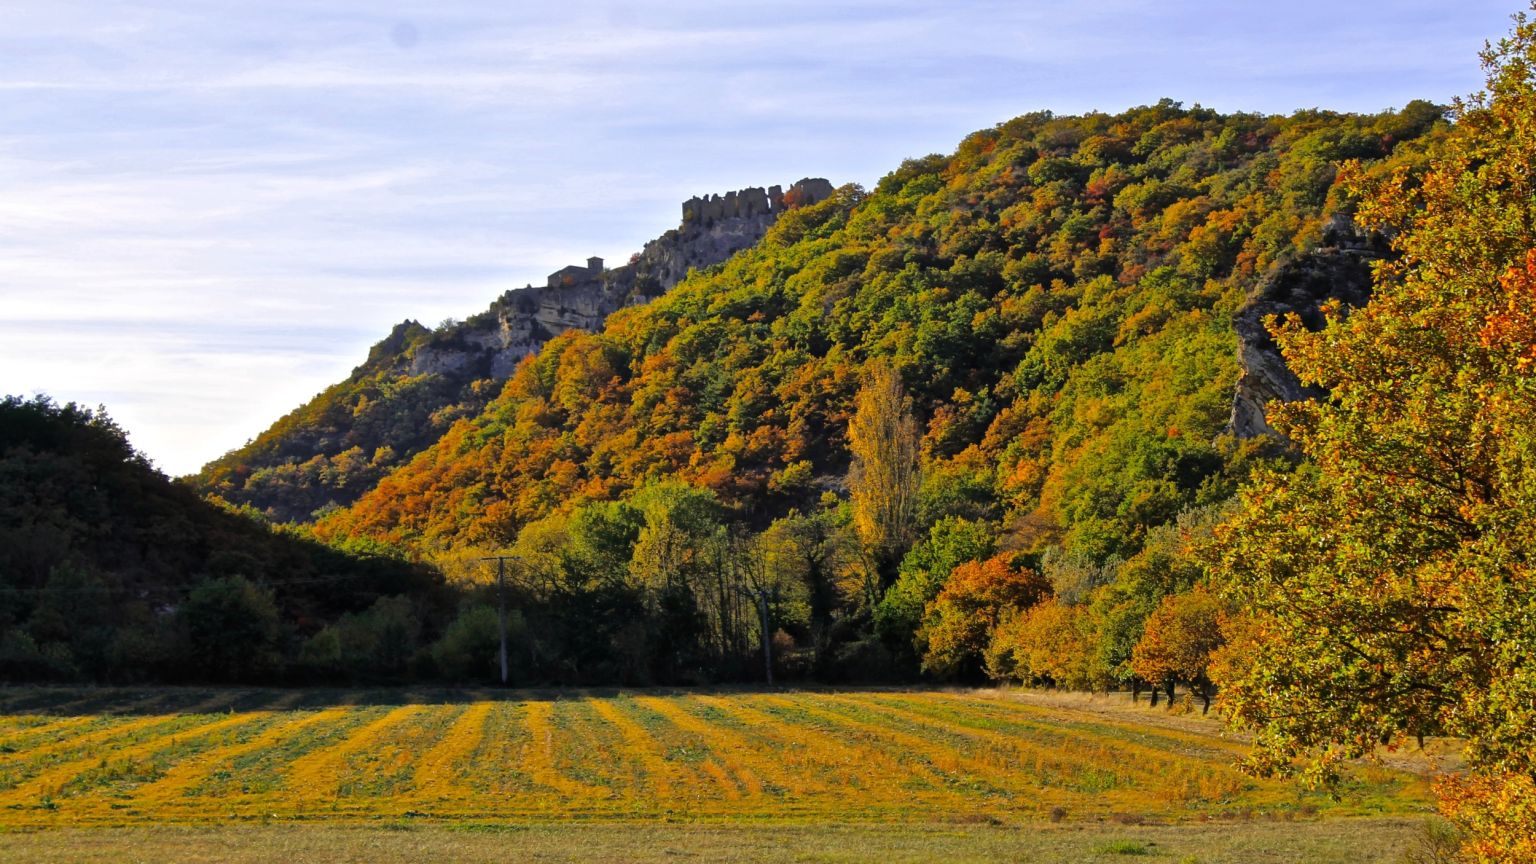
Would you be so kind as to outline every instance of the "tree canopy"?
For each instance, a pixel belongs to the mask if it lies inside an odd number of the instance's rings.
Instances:
[[[1216,571],[1230,599],[1254,616],[1245,662],[1232,667],[1224,686],[1226,711],[1259,733],[1256,767],[1284,772],[1304,757],[1315,776],[1328,780],[1340,763],[1414,736],[1449,735],[1465,739],[1474,778],[1447,798],[1453,814],[1472,830],[1474,860],[1525,860],[1536,846],[1528,805],[1517,806],[1536,773],[1536,480],[1536,330],[1530,325],[1536,262],[1536,25],[1521,17],[1512,35],[1486,51],[1487,91],[1455,105],[1455,129],[1423,170],[1402,168],[1384,176],[1352,164],[1345,168],[1346,188],[1359,199],[1359,221],[1391,235],[1398,259],[1378,267],[1374,299],[1358,310],[1329,309],[1326,327],[1311,333],[1296,319],[1276,323],[1277,339],[1301,379],[1328,388],[1329,400],[1291,404],[1275,412],[1275,423],[1309,462],[1296,473],[1261,471],[1242,494],[1242,509],[1218,531],[1222,549]]]

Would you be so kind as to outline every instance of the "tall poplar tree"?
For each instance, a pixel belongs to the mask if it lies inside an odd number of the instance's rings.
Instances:
[[[878,359],[866,366],[866,379],[857,396],[855,414],[849,425],[849,443],[853,458],[849,480],[853,503],[854,524],[882,592],[893,583],[901,557],[914,541],[918,526],[918,496],[921,478],[918,428],[912,415],[911,400],[905,393],[899,374],[886,362]]]

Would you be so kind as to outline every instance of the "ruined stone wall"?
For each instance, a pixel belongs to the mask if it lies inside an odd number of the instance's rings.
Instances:
[[[824,178],[806,178],[781,191],[781,187],[755,187],[684,201],[682,224],[651,241],[624,266],[603,270],[600,259],[589,259],[587,266],[569,265],[550,275],[546,284],[507,291],[486,311],[418,349],[410,359],[410,374],[433,372],[473,378],[480,377],[508,378],[524,357],[536,352],[552,338],[570,329],[599,330],[609,314],[627,306],[642,303],[662,294],[686,277],[690,270],[711,267],[756,244],[785,210],[817,203],[831,197],[835,188]]]
[[[720,195],[711,195],[691,198],[682,205],[683,230],[693,227],[706,228],[722,220],[733,219],[753,219],[767,215],[776,216],[789,206],[805,206],[825,200],[833,194],[834,190],[830,182],[822,178],[806,178],[791,185],[788,196],[776,185],[766,190],[760,187],[753,187]]]

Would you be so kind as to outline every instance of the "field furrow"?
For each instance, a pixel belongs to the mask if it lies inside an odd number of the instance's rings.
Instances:
[[[852,790],[870,803],[910,800],[911,796],[928,794],[943,787],[944,777],[927,764],[872,741],[866,736],[838,735],[835,730],[795,711],[771,711],[758,707],[751,696],[727,697],[701,696],[700,702],[721,712],[726,716],[744,723],[773,744],[776,755],[789,767],[810,778],[812,782],[848,793]]]
[[[136,723],[103,731],[105,737],[93,740],[87,745],[67,751],[72,758],[51,764],[0,794],[0,806],[50,800],[63,792],[69,782],[92,768],[109,769],[113,763],[132,765],[136,756],[156,748],[163,737],[176,736],[193,737],[251,721],[247,715],[236,715],[210,721],[207,710],[234,701],[216,697],[201,704],[200,709],[188,714],[170,717],[150,717]]]
[[[782,783],[786,778],[762,747],[731,731],[698,719],[681,708],[677,700],[652,697],[638,697],[636,702],[681,730],[695,737],[713,756],[709,763],[718,765],[750,796],[762,795],[766,789],[763,777],[771,777],[777,790],[789,788]]]
[[[228,766],[212,771],[186,789],[185,796],[222,800],[226,802],[238,801],[248,796],[281,796],[289,789],[287,771],[292,764],[308,755],[323,754],[327,748],[345,740],[353,731],[378,719],[387,710],[379,707],[340,706],[316,715],[316,720],[271,741],[267,746],[240,754],[228,760]]]
[[[1142,747],[1116,747],[1074,736],[1039,736],[1029,725],[1011,732],[980,728],[954,716],[930,716],[921,710],[877,698],[850,702],[840,694],[824,697],[836,709],[855,717],[872,718],[883,724],[900,725],[924,738],[998,768],[998,774],[1014,781],[1030,780],[1042,791],[1053,789],[1104,795],[1153,786],[1183,767],[1183,762],[1173,753]]]
[[[674,799],[674,788],[688,789],[694,785],[677,767],[675,762],[669,761],[657,740],[638,723],[615,705],[612,700],[589,698],[584,703],[614,729],[623,740],[625,752],[635,762],[649,797],[657,801]]]
[[[528,738],[524,751],[523,763],[527,768],[533,782],[568,798],[607,798],[611,794],[608,788],[568,777],[560,769],[558,730],[554,721],[554,701],[533,701],[526,704],[526,722]]]
[[[357,729],[332,746],[305,755],[291,762],[284,773],[284,784],[293,800],[309,802],[333,800],[350,793],[344,781],[350,770],[349,761],[352,757],[373,747],[393,728],[410,720],[425,709],[419,705],[406,705],[391,710],[386,714]]]
[[[1038,758],[1042,749],[1048,750],[1060,768],[1069,773],[1098,770],[1110,765],[1132,785],[1152,784],[1195,763],[1211,763],[1203,770],[1223,772],[1232,782],[1241,784],[1241,775],[1233,768],[1219,768],[1227,754],[1215,748],[1193,746],[1186,735],[1126,734],[1120,727],[1061,722],[1054,726],[1025,712],[1010,711],[1005,704],[990,712],[971,703],[955,703],[924,695],[920,696],[874,696],[863,703],[876,710],[891,711],[929,728],[941,728],[953,733],[1000,743],[1012,742],[1023,758]]]
[[[161,779],[173,767],[182,761],[204,753],[234,746],[260,733],[280,718],[286,705],[272,710],[235,714],[202,726],[150,740],[115,752],[95,766],[75,776],[60,790],[64,795],[75,796],[91,793],[115,793],[115,797],[122,797],[124,792]]]
[[[123,705],[122,710],[99,713],[82,710],[76,716],[67,716],[79,704],[83,710],[86,703],[96,700],[77,700],[62,706],[48,715],[25,715],[30,718],[43,718],[44,722],[0,737],[0,754],[16,754],[20,757],[29,758],[88,742],[86,735],[123,727],[134,722],[137,714],[161,714],[147,710],[162,701],[159,695],[130,701]]]
[[[464,771],[459,780],[466,795],[479,799],[504,800],[515,796],[528,794],[536,787],[528,764],[531,739],[526,719],[526,704],[509,701],[486,702],[487,712],[481,736],[475,747],[464,757]]]
[[[162,778],[139,789],[136,797],[147,803],[168,803],[197,797],[193,790],[217,773],[232,775],[237,760],[249,754],[266,751],[310,726],[327,724],[337,721],[352,709],[348,707],[338,707],[310,713],[298,713],[280,716],[277,723],[262,730],[256,736],[228,747],[203,753],[174,765]]]

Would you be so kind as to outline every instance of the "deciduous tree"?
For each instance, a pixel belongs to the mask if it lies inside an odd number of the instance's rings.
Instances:
[[[916,537],[921,476],[919,443],[920,437],[911,406],[896,370],[884,361],[869,363],[847,436],[853,459],[849,478],[854,506],[854,525],[878,575],[880,592],[894,581],[897,564]]]
[[[1513,861],[1535,841],[1536,825],[1500,803],[1529,789],[1536,774],[1536,474],[1536,335],[1527,321],[1536,271],[1536,24],[1520,16],[1511,37],[1485,51],[1489,90],[1456,106],[1457,128],[1421,177],[1404,172],[1382,179],[1352,168],[1364,225],[1393,232],[1399,261],[1378,271],[1376,295],[1368,305],[1347,315],[1335,307],[1321,332],[1309,333],[1295,320],[1281,323],[1277,336],[1293,368],[1305,382],[1329,387],[1331,399],[1275,410],[1277,426],[1313,464],[1292,474],[1264,473],[1243,492],[1243,510],[1219,532],[1224,544],[1217,570],[1231,599],[1253,613],[1263,638],[1225,684],[1223,700],[1235,721],[1258,731],[1255,768],[1284,772],[1306,756],[1315,777],[1330,778],[1340,763],[1413,736],[1448,735],[1464,738],[1473,778],[1445,805],[1476,836],[1505,838],[1489,847],[1469,847],[1472,861]]]

